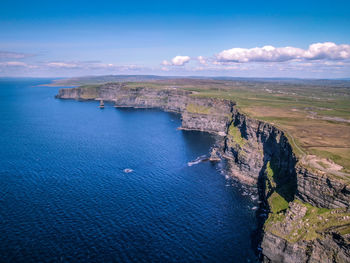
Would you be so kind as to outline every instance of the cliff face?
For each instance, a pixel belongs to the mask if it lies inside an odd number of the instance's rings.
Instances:
[[[280,173],[284,173],[285,182],[278,183],[287,183],[290,181],[295,181],[295,166],[296,160],[285,134],[270,124],[249,118],[233,109],[232,120],[228,128],[228,134],[225,141],[225,156],[228,157],[232,174],[240,178],[244,181],[253,183],[257,183],[259,178],[263,175],[266,169],[267,162],[273,160],[274,166]]]
[[[313,241],[306,242],[304,241],[293,243],[288,242],[268,232],[266,232],[264,236],[264,262],[278,263],[282,262],[291,263],[300,262],[321,263],[344,263],[349,262],[350,253],[349,248],[346,244],[349,240],[345,241],[344,238],[336,233],[325,233],[323,239],[317,239]]]
[[[232,120],[228,127],[227,134],[225,141],[225,156],[229,159],[231,174],[246,182],[256,183],[266,170],[266,164],[271,160],[274,173],[283,174],[278,180],[277,184],[283,185],[288,184],[295,189],[291,189],[297,198],[318,207],[329,208],[334,208],[349,207],[350,201],[350,185],[346,181],[338,179],[323,172],[312,169],[300,163],[295,156],[287,138],[283,132],[268,123],[249,118],[233,109]]]
[[[327,175],[321,172],[311,170],[300,165],[296,167],[297,172],[298,188],[298,197],[302,200],[306,202],[319,207],[330,208],[349,207],[350,203],[350,185],[343,181],[339,179],[338,180]]]
[[[319,231],[309,238],[302,236],[294,235],[294,228],[299,229],[297,225],[303,223],[306,230],[308,222],[304,222],[308,217],[308,210],[296,204],[295,198],[312,205],[316,208],[349,209],[350,197],[350,190],[346,182],[324,174],[320,174],[301,164],[295,156],[286,136],[282,131],[270,124],[250,118],[239,112],[232,101],[210,98],[201,98],[189,91],[172,88],[168,89],[146,88],[141,87],[129,88],[119,83],[102,85],[98,87],[63,89],[59,90],[58,98],[83,100],[94,99],[114,102],[116,107],[155,108],[180,113],[182,120],[182,129],[197,130],[216,133],[222,136],[222,146],[219,156],[226,158],[230,175],[237,177],[240,181],[250,184],[258,184],[260,189],[260,197],[271,212],[265,224],[263,240],[261,246],[265,262],[349,262],[350,243],[347,231],[339,232],[339,225],[336,229],[320,228],[321,221],[312,228]],[[342,209],[337,219],[350,226],[350,219]],[[334,218],[332,214],[323,219]]]
[[[209,98],[204,99],[190,96],[192,92],[175,89],[162,90],[154,88],[144,88],[140,87],[132,88],[126,88],[123,84],[117,83],[102,85],[98,88],[67,88],[59,90],[58,98],[83,100],[88,99],[102,99],[106,101],[114,102],[116,107],[152,108],[158,108],[166,111],[170,111],[180,113],[182,118],[182,128],[185,129],[219,133],[225,135],[227,124],[231,118],[230,113],[234,103],[232,101]]]

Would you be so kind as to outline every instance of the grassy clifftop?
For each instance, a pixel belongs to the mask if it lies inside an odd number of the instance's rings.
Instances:
[[[191,113],[206,114],[210,114],[211,112],[211,108],[209,107],[207,107],[199,105],[192,103],[187,105],[186,110]]]
[[[292,243],[302,240],[309,241],[317,238],[322,239],[325,232],[331,230],[336,232],[341,235],[350,234],[350,214],[345,208],[334,209],[318,208],[298,200],[295,200],[288,205],[291,207],[287,212],[281,212],[271,213],[265,224],[265,230],[285,239]]]

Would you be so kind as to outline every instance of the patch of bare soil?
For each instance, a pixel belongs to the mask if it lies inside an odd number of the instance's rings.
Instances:
[[[340,172],[343,168],[342,166],[335,163],[331,160],[325,158],[321,158],[315,155],[305,155],[301,160],[301,162],[311,167],[319,170],[324,172],[328,174],[332,174],[341,177],[350,177],[350,174],[342,172]]]

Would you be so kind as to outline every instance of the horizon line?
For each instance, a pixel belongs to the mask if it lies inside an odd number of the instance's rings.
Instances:
[[[226,76],[218,75],[212,76],[190,75],[166,75],[146,74],[105,74],[100,75],[89,75],[69,76],[71,77],[65,76],[53,77],[47,76],[0,76],[0,79],[11,78],[15,78],[19,79],[20,78],[24,79],[28,78],[33,79],[66,79],[83,78],[94,77],[117,76],[123,76],[127,77],[136,76],[134,77],[140,76],[140,77],[144,76],[148,76],[168,78],[195,78],[210,79],[214,78],[231,79],[262,79],[279,80],[277,79],[286,80],[341,80],[345,80],[350,81],[350,77],[336,78],[310,78],[304,77],[306,78],[298,77],[248,77],[230,76]]]

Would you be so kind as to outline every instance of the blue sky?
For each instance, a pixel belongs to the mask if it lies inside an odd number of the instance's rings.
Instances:
[[[90,1],[14,1],[2,0],[0,12],[0,76],[13,76],[56,77],[111,74],[140,74],[218,76],[335,78],[350,77],[350,1],[221,1]]]

